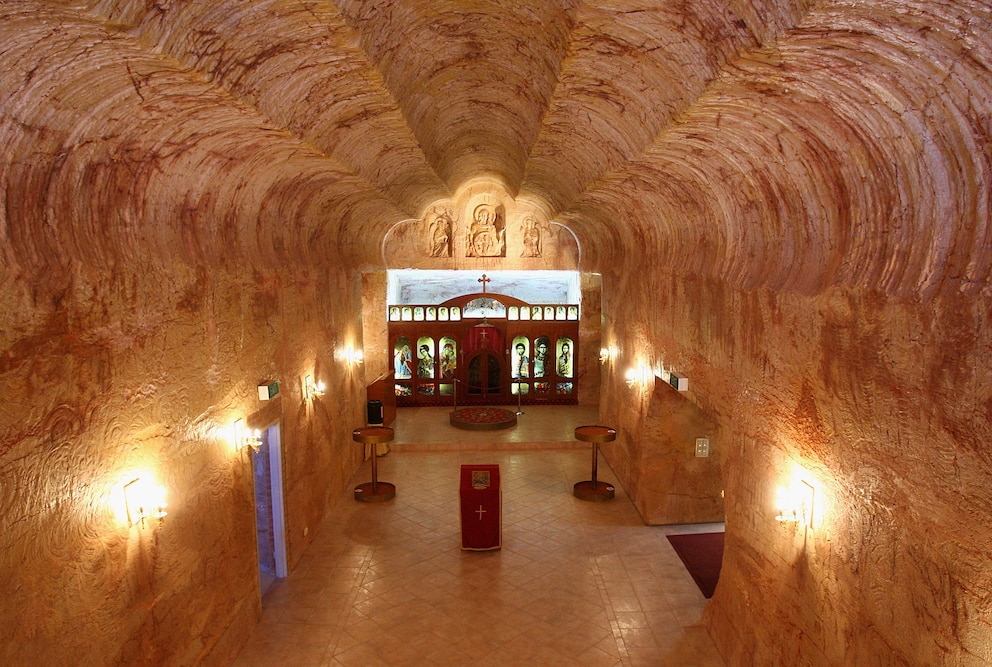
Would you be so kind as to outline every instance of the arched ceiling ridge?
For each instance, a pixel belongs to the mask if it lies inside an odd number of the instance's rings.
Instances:
[[[432,165],[452,191],[478,177],[494,177],[504,181],[515,195],[522,179],[525,162],[543,119],[567,46],[575,3],[535,3],[528,0],[507,0],[499,3],[399,0],[384,7],[376,0],[342,0],[337,3],[351,24],[359,30],[364,48],[378,68]]]
[[[131,37],[108,30],[84,16],[36,6],[14,10],[1,6],[0,32],[5,55],[14,57],[0,75],[4,94],[0,101],[0,134],[9,150],[4,189],[19,185],[21,201],[6,208],[5,226],[19,265],[30,271],[79,261],[94,266],[148,260],[224,263],[262,257],[291,263],[309,255],[307,224],[326,225],[328,220],[293,220],[302,226],[291,243],[281,242],[274,255],[253,244],[249,228],[258,223],[258,211],[241,205],[245,196],[259,202],[274,194],[280,181],[316,170],[329,199],[336,190],[360,194],[378,207],[350,229],[376,229],[401,213],[368,184],[287,133],[267,125],[250,109],[235,103],[228,94],[138,46]],[[351,260],[335,246],[325,246],[328,259]],[[217,199],[229,183],[239,184],[230,200]],[[266,233],[277,237],[288,221],[274,221]],[[284,196],[301,196],[300,188],[286,189]],[[343,220],[351,211],[346,209],[334,213]],[[161,220],[178,220],[177,225],[161,225]]]
[[[524,193],[547,200],[552,211],[566,210],[577,197],[603,175],[636,158],[685,112],[719,75],[725,62],[794,26],[805,12],[805,4],[761,3],[760,13],[752,3],[659,3],[642,0],[620,6],[609,2],[585,2],[580,10],[569,55],[539,137],[528,162]],[[570,159],[562,162],[561,155],[569,155]]]
[[[718,3],[594,0],[548,3],[460,0],[260,0],[228,1],[29,0],[1,4],[0,139],[8,149],[0,184],[9,202],[0,226],[6,253],[33,267],[85,257],[108,263],[173,252],[177,261],[196,263],[236,258],[358,266],[379,260],[378,243],[399,220],[413,219],[481,177],[498,180],[518,202],[530,201],[578,234],[586,270],[604,270],[606,262],[651,261],[739,286],[817,293],[836,284],[919,298],[984,288],[992,274],[989,184],[992,180],[992,6],[984,0],[875,0],[866,3],[752,0]]]
[[[156,4],[142,12],[133,8],[134,2],[125,0],[119,3],[101,2],[95,6],[110,20],[126,15],[133,24],[129,31],[155,52],[162,53],[195,70],[273,123],[356,172],[406,213],[413,213],[433,199],[448,194],[447,188],[429,164],[384,81],[359,44],[359,37],[331,1],[290,4],[274,0],[241,3],[235,12],[226,0],[199,0],[193,3]]]
[[[586,210],[591,202],[618,202],[618,208],[601,212],[594,218],[622,220],[634,227],[626,237],[631,248],[643,247],[643,230],[652,226],[651,217],[640,220],[631,201],[646,194],[633,191],[594,194],[597,189],[615,189],[643,174],[645,181],[680,177],[679,159],[689,161],[694,139],[706,137],[718,148],[694,173],[728,191],[718,199],[742,198],[738,209],[748,211],[749,190],[718,165],[730,155],[743,171],[762,172],[761,179],[769,185],[756,210],[772,218],[760,221],[761,237],[733,227],[748,223],[746,218],[696,218],[679,209],[654,214],[685,226],[688,238],[707,238],[706,226],[725,224],[728,241],[724,254],[712,257],[707,273],[730,278],[736,284],[815,292],[837,282],[902,295],[929,296],[987,282],[989,270],[975,261],[988,234],[987,212],[978,204],[988,177],[988,136],[989,84],[988,69],[953,45],[958,33],[939,36],[906,28],[884,29],[890,23],[899,25],[898,15],[879,17],[876,7],[864,8],[870,19],[858,20],[859,7],[847,7],[840,28],[816,22],[825,17],[810,12],[801,29],[787,35],[772,49],[762,49],[733,60],[719,79],[643,153],[585,192],[575,210]],[[830,194],[838,206],[810,208],[799,187],[812,164],[819,183],[836,183],[840,189]],[[769,270],[785,243],[800,265],[788,271]],[[947,95],[950,77],[978,83],[977,92]],[[776,159],[778,135],[796,134],[787,158]],[[654,249],[670,256],[684,234]],[[688,253],[681,247],[679,256],[662,259],[667,266],[676,266]],[[689,184],[692,176],[680,182],[689,192],[703,190]],[[833,250],[828,256],[819,251],[821,242]],[[941,58],[922,57],[934,50]],[[948,23],[953,32],[960,21]],[[579,220],[579,234],[587,231]]]

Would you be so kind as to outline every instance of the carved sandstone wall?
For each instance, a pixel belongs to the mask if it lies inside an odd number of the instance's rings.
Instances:
[[[362,344],[360,275],[410,263],[403,253],[426,246],[431,206],[453,201],[456,229],[468,237],[466,189],[483,180],[502,187],[508,233],[514,205],[530,205],[574,232],[583,272],[602,274],[602,339],[620,354],[603,372],[602,419],[623,429],[607,456],[647,517],[670,496],[673,466],[707,503],[723,482],[728,529],[724,579],[707,612],[708,626],[732,665],[962,665],[990,663],[990,440],[989,313],[992,309],[992,9],[983,0],[867,0],[863,2],[748,0],[669,3],[387,0],[273,1],[26,0],[0,3],[0,381],[5,394],[0,409],[0,663],[220,662],[240,643],[257,611],[248,563],[249,476],[213,430],[240,415],[261,427],[280,414],[288,452],[289,556],[295,560],[359,455],[344,421],[363,421],[362,380],[340,363],[339,348]],[[699,470],[679,459],[679,412],[650,393],[632,397],[623,371],[642,360],[686,373],[693,411],[716,424],[711,465]],[[170,492],[171,515],[157,529],[124,528],[107,504],[137,467],[149,467]],[[773,494],[796,473],[814,485],[818,518],[810,530],[787,532],[774,519]],[[520,234],[520,245],[466,255],[464,244],[425,259],[434,268],[489,268],[502,261],[538,268]],[[303,402],[299,378],[312,373],[330,386],[324,399]],[[255,398],[255,383],[279,378],[284,394],[263,407]]]
[[[840,288],[812,297],[758,290],[734,290],[717,283],[666,276],[650,284],[655,307],[647,309],[623,289],[615,291],[610,314],[624,332],[648,332],[630,353],[659,354],[690,376],[688,399],[720,424],[711,455],[720,457],[726,506],[727,549],[718,589],[705,615],[711,632],[732,665],[894,665],[986,664],[992,657],[992,632],[988,612],[992,596],[987,557],[992,545],[992,487],[987,483],[992,466],[992,379],[988,364],[992,335],[988,300],[956,295],[928,301]],[[803,529],[776,521],[776,491],[798,475],[815,487],[813,528]],[[637,462],[645,458],[670,456],[670,451],[651,452],[658,442],[634,437],[605,452],[612,465],[639,480],[647,473]],[[611,401],[606,418],[642,427],[647,410],[637,401]],[[607,380],[616,396],[633,394],[617,374]],[[702,476],[697,485],[701,491],[711,480]]]
[[[239,417],[258,427],[281,421],[289,562],[298,561],[328,506],[339,497],[360,458],[340,417],[360,425],[362,412],[355,378],[334,359],[333,342],[356,329],[357,306],[338,308],[358,296],[347,280],[249,271],[233,275],[215,271],[147,266],[139,273],[117,270],[95,274],[79,267],[65,284],[44,279],[15,281],[3,292],[2,310],[22,315],[4,329],[0,366],[6,398],[0,406],[0,568],[0,661],[4,664],[223,664],[241,645],[260,613],[255,560],[255,520],[250,457],[232,447],[229,427]],[[122,512],[122,485],[138,475],[153,478],[166,489],[169,515],[162,521],[129,527]],[[325,397],[308,403],[301,398],[299,378],[315,369],[329,387]],[[283,391],[270,403],[259,402],[255,384],[280,379]]]

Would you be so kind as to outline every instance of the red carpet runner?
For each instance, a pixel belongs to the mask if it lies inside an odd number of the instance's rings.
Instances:
[[[724,546],[724,532],[713,533],[679,534],[666,535],[668,539],[705,597],[711,598],[720,575]]]

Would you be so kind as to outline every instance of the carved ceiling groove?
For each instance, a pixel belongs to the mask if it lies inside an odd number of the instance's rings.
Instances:
[[[102,0],[72,2],[29,0],[0,6],[0,143],[5,151],[0,173],[5,202],[0,227],[5,265],[26,272],[58,270],[80,260],[104,265],[149,260],[217,264],[233,261],[340,263],[357,268],[381,263],[380,242],[403,220],[425,219],[438,201],[455,201],[478,178],[498,182],[509,198],[541,209],[543,223],[565,223],[581,241],[583,269],[605,271],[659,264],[749,287],[817,292],[837,283],[911,296],[975,290],[987,285],[990,272],[990,111],[992,107],[992,7],[978,0],[835,2],[774,1],[684,2],[391,0],[197,2]]]

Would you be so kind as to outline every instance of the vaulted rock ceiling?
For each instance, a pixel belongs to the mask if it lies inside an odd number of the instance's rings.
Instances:
[[[577,233],[583,247],[585,269],[654,262],[747,287],[816,292],[834,283],[920,296],[981,289],[990,275],[990,111],[992,107],[992,9],[987,2],[902,0],[816,2],[776,0],[701,2],[646,0],[297,0],[120,0],[36,1],[0,2],[0,183],[6,201],[0,223],[4,263],[22,272],[56,272],[80,260],[97,266],[146,260],[218,264],[235,261],[374,264],[386,230],[478,177],[497,178],[513,196],[536,202]]]

